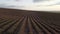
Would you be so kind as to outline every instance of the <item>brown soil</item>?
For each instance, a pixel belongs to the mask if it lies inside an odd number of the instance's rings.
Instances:
[[[22,10],[12,9],[8,9],[0,8],[0,34],[60,34],[60,13],[52,13],[39,11],[32,11]]]

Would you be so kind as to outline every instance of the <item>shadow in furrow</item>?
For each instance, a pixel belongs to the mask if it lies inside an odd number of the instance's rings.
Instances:
[[[53,34],[58,34],[55,30],[48,26],[44,24],[44,20],[42,23],[38,22],[41,24],[48,30]],[[39,21],[37,19],[34,21]]]
[[[42,31],[43,29],[43,33],[46,34],[53,34],[48,30],[43,26],[43,25],[38,22],[39,21],[33,20],[36,19],[32,17],[33,21],[36,23],[39,28],[41,28]]]
[[[19,32],[23,24],[23,22],[26,17],[26,16],[23,18],[21,18],[20,22],[14,31],[13,34],[20,34],[17,32]]]
[[[10,33],[6,31],[9,30],[15,23],[19,21],[19,19],[16,19],[16,20],[9,24],[3,27],[5,28],[3,29],[2,33],[5,34],[9,33],[10,34]]]
[[[30,19],[31,25],[33,29],[33,33],[35,34],[39,34],[37,30],[36,29],[36,28],[33,23],[31,19],[30,17]]]
[[[45,25],[47,27],[51,27],[48,29],[54,33],[60,32],[60,30],[56,28],[52,25],[53,26],[46,24],[46,22],[41,24]]]
[[[16,18],[19,20],[15,20],[17,21],[9,26],[12,26],[5,32],[8,33],[13,34],[14,31],[20,22],[20,19],[22,19],[21,16],[20,18]]]
[[[29,30],[28,21],[28,16],[27,18],[26,29],[25,30],[26,34],[29,34]]]
[[[6,25],[14,21],[15,19],[11,20],[9,20],[5,22],[0,24],[0,28],[1,28]]]
[[[5,20],[3,24],[1,21],[0,26],[1,29],[3,26],[8,24],[14,21],[15,20],[17,19],[8,19],[6,22]]]
[[[60,27],[53,24],[54,23],[49,20],[42,19],[38,18],[38,19],[43,20],[48,24],[53,26],[58,29],[60,29]],[[49,21],[49,22],[48,23],[48,21]]]
[[[44,34],[42,29],[40,28],[39,27],[35,22],[31,16],[31,20],[33,24],[33,25],[35,28],[38,34]]]
[[[12,18],[5,18],[4,17],[0,19],[0,24],[5,23],[5,22],[8,22],[9,20],[15,20],[16,18],[15,19]],[[4,18],[4,19],[3,18]],[[2,20],[3,19],[3,20]]]
[[[0,24],[1,24],[10,20],[11,19],[4,20],[6,19],[2,20],[2,22],[0,19]]]
[[[18,30],[18,34],[22,33],[20,34],[26,34],[25,29],[26,31],[26,26],[27,20],[27,16],[26,16],[22,23],[23,23],[19,31]]]
[[[30,15],[28,18],[28,22],[29,30],[29,34],[34,34],[34,32],[32,31],[34,31],[32,27],[30,17],[31,19]]]
[[[45,20],[41,19],[40,19],[43,23],[44,24],[57,32],[60,32],[60,30],[55,27],[54,26],[47,23],[46,22]],[[40,18],[36,19],[37,20]]]

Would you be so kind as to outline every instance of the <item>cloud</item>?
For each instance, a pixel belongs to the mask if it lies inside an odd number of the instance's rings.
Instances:
[[[47,0],[33,0],[34,3],[42,2],[45,1],[49,1]]]
[[[49,0],[49,1],[46,0],[45,2],[44,0],[38,0],[38,1],[36,0],[36,3],[33,2],[33,0],[20,0],[20,1],[8,0],[8,1],[7,0],[0,0],[0,7],[5,7],[5,8],[14,8],[14,9],[26,9],[26,10],[44,10],[45,11],[46,10],[46,11],[48,10],[48,11],[51,11],[52,10],[52,11],[55,10],[56,11],[57,10],[57,11],[60,11],[60,0]],[[39,1],[39,2],[38,2]]]

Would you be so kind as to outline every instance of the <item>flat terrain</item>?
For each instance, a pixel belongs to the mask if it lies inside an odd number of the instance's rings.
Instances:
[[[6,9],[0,8],[0,34],[60,34],[60,13],[52,13],[39,11],[32,11],[22,10],[10,9]]]

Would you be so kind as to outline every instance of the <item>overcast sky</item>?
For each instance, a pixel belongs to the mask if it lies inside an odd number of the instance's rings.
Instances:
[[[43,10],[54,11],[55,10],[56,11],[60,11],[60,0],[0,0],[0,7],[6,7],[11,8],[12,7],[13,8],[20,9],[33,10]]]
[[[0,4],[9,5],[25,5],[34,4],[45,5],[49,5],[53,4],[60,3],[60,0],[0,0]]]

